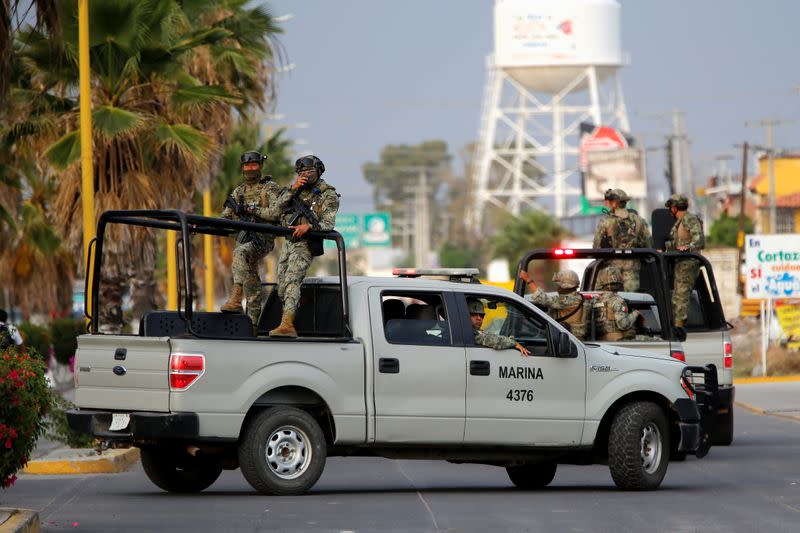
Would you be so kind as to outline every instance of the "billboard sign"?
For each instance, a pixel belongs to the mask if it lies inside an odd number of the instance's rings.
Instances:
[[[368,247],[391,247],[391,214],[387,212],[373,213],[365,214],[363,218],[363,229],[361,239],[363,246]]]
[[[773,299],[800,298],[800,234],[771,234],[769,235],[746,235],[745,242],[746,289],[747,298],[756,299]]]
[[[611,188],[619,188],[624,190],[631,198],[642,199],[647,197],[646,182],[644,168],[644,156],[642,150],[638,148],[621,148],[613,150],[591,151],[586,152],[586,171],[584,175],[584,189],[586,198],[591,202],[597,201],[603,202],[605,191]]]

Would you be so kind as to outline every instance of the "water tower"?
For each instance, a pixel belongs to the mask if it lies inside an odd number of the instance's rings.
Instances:
[[[620,4],[615,0],[496,0],[494,11],[494,53],[487,58],[487,78],[480,127],[480,137],[473,165],[475,204],[472,216],[473,228],[479,229],[487,203],[506,209],[517,216],[524,209],[544,210],[560,217],[578,212],[581,189],[578,162],[579,129],[582,122],[616,127],[628,132],[629,126],[620,83],[617,74],[624,62],[620,41]]]

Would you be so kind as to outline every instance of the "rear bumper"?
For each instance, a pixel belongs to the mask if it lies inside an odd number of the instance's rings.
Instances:
[[[123,440],[174,439],[178,440],[198,438],[199,430],[199,422],[197,413],[129,412],[130,420],[126,428],[113,431],[109,430],[114,412],[110,411],[79,409],[71,409],[66,412],[69,426],[73,431],[111,440]]]
[[[699,410],[697,404],[694,400],[687,398],[682,398],[675,401],[673,405],[678,416],[679,421],[678,425],[680,433],[680,438],[678,444],[678,451],[690,453],[695,453],[700,448],[701,440],[701,419]]]

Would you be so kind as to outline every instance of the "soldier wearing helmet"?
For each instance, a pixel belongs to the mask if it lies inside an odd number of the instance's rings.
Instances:
[[[522,356],[526,356],[530,355],[530,351],[519,343],[513,337],[494,334],[486,332],[481,329],[485,314],[484,305],[480,299],[472,297],[467,299],[467,303],[475,341],[476,344],[488,347],[497,350],[511,349],[512,348],[518,350]]]
[[[243,152],[240,158],[242,174],[245,180],[233,190],[221,214],[223,218],[274,224],[278,222],[283,208],[278,201],[282,189],[268,176],[262,176],[262,166],[267,157],[256,151]],[[233,286],[227,302],[222,305],[221,312],[243,313],[242,301],[243,295],[247,303],[247,315],[251,320],[256,334],[257,324],[261,309],[262,296],[261,289],[261,281],[258,271],[259,262],[274,248],[274,237],[268,234],[246,231],[242,231],[238,233],[232,264]]]
[[[622,273],[618,267],[613,265],[600,270],[597,276],[595,288],[602,291],[598,297],[592,300],[593,317],[595,330],[595,337],[600,340],[613,341],[634,339],[636,335],[636,322],[644,319],[639,310],[630,310],[625,300],[616,293],[623,288],[623,280]]]
[[[688,212],[688,200],[684,195],[674,194],[664,203],[676,220],[673,226],[666,244],[666,251],[693,252],[698,252],[704,248],[704,232],[702,222],[697,215]],[[688,315],[689,299],[699,273],[700,262],[692,257],[676,261],[674,270],[673,311],[675,325],[682,328]]]
[[[531,293],[529,297],[534,304],[542,307],[546,307],[550,316],[562,323],[566,327],[577,337],[582,340],[586,338],[586,321],[588,314],[583,297],[578,293],[579,279],[578,275],[572,270],[564,270],[554,273],[552,280],[557,288],[558,295],[549,295],[534,283],[527,271],[521,271],[519,277],[529,286]]]
[[[627,203],[630,199],[629,195],[622,189],[608,189],[605,194],[605,201],[608,209],[605,216],[599,223],[594,235],[593,248],[631,249],[636,248],[651,248],[653,244],[652,236],[647,222],[634,211],[627,209]],[[635,293],[639,288],[640,261],[636,260],[613,260],[609,263],[617,266],[622,270],[624,290]]]
[[[322,246],[314,247],[307,238],[301,238],[309,231],[330,231],[334,229],[335,217],[339,207],[339,196],[334,187],[325,182],[321,177],[325,170],[323,162],[315,155],[300,157],[295,164],[296,177],[290,188],[284,191],[280,200],[283,206],[290,205],[294,200],[301,202],[316,217],[315,221],[300,217],[293,225],[294,211],[284,211],[282,223],[295,231],[287,240],[281,250],[278,270],[278,294],[283,303],[283,311],[280,325],[269,332],[269,336],[297,337],[294,321],[300,298],[300,287],[314,256],[322,254]]]

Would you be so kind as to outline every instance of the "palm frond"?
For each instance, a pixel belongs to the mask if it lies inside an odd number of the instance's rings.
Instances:
[[[128,136],[134,133],[145,125],[146,121],[144,117],[137,113],[120,108],[108,105],[102,105],[95,108],[92,112],[92,120],[94,128],[107,139],[112,139],[119,136]]]
[[[190,113],[198,111],[205,111],[222,104],[235,105],[241,105],[242,99],[230,94],[221,86],[201,85],[196,86],[188,86],[180,87],[171,94],[170,99],[172,106],[180,113]]]
[[[75,130],[63,136],[46,150],[45,155],[50,162],[58,169],[66,169],[80,158],[80,150],[81,146],[80,139],[80,130]]]
[[[212,142],[206,134],[187,124],[169,124],[163,121],[155,128],[154,133],[158,148],[191,164],[196,164],[205,160],[208,152],[212,146]]]

